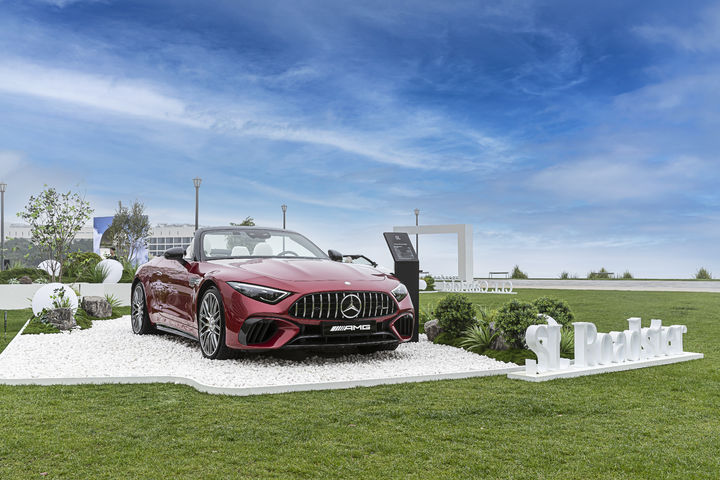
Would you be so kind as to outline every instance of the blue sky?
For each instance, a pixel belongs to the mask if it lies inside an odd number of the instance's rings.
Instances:
[[[689,277],[700,265],[720,274],[718,164],[720,141],[720,4],[716,2],[363,1],[28,1],[0,0],[0,177],[7,182],[6,207],[10,217],[44,184],[85,193],[99,215],[111,215],[118,201],[144,201],[153,222],[193,223],[194,215],[193,177],[201,175],[201,224],[215,225],[254,216],[259,224],[279,225],[282,203],[288,204],[288,227],[305,233],[322,247],[363,253],[390,264],[381,232],[414,222],[413,208],[420,208],[422,224],[471,223],[475,227],[475,274],[509,269],[516,263],[533,276],[556,276],[563,270],[581,275],[600,268],[652,277]],[[435,273],[455,273],[455,240],[441,236],[421,238],[421,266]]]

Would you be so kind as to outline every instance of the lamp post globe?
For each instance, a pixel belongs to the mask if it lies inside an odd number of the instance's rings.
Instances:
[[[193,183],[196,191],[195,214],[195,230],[197,230],[199,226],[199,188],[201,184],[202,180],[199,176],[193,179]]]

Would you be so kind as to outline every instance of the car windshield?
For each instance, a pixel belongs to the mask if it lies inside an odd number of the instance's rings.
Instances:
[[[280,230],[258,229],[231,229],[227,230],[208,231],[202,235],[202,249],[206,259],[248,258],[257,257],[272,257],[291,258],[295,257],[310,258],[328,258],[322,251],[309,240],[298,233]]]

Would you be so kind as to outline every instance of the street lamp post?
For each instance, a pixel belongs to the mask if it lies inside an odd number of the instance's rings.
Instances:
[[[286,218],[287,206],[286,204],[282,204],[281,207],[283,214],[283,229],[286,229]]]
[[[197,177],[193,179],[193,181],[196,191],[195,214],[195,229],[196,231],[199,227],[199,188],[201,184],[202,179],[199,177]]]
[[[419,227],[419,216],[420,210],[416,208],[414,211],[416,218],[416,227],[420,228]],[[418,244],[418,238],[419,236],[417,232],[416,235],[416,253],[418,256],[419,259]]]
[[[4,199],[4,195],[6,188],[7,184],[3,182],[0,182],[0,271],[4,270],[5,261],[4,256]]]

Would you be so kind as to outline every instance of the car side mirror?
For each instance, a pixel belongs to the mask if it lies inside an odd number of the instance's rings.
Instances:
[[[331,249],[329,250],[328,251],[328,255],[330,259],[334,261],[341,262],[343,261],[343,257],[341,253],[335,250]]]
[[[185,250],[181,247],[175,247],[169,249],[164,252],[163,256],[167,259],[171,260],[175,260],[183,262],[183,259],[185,254]]]

